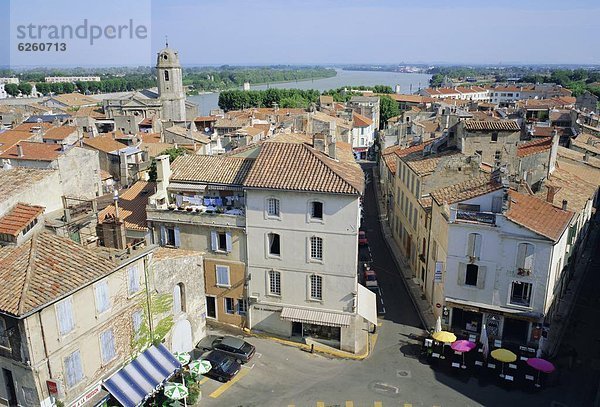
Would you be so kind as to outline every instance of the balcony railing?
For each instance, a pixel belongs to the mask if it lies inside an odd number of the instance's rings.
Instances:
[[[245,227],[245,213],[242,211],[234,213],[230,213],[214,211],[204,211],[190,208],[184,209],[179,209],[163,205],[148,205],[146,210],[148,220],[156,222],[179,223],[227,227]]]
[[[473,222],[481,223],[491,225],[496,225],[496,214],[488,212],[476,212],[463,210],[452,210],[453,213],[455,211],[455,220]]]

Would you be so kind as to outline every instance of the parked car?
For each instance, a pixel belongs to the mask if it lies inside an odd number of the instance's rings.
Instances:
[[[255,352],[255,347],[251,344],[239,338],[231,336],[224,336],[208,335],[199,342],[196,348],[207,351],[210,350],[218,350],[232,357],[238,361],[238,363],[247,363],[253,356]]]
[[[368,244],[368,240],[366,236],[366,232],[361,230],[359,233],[358,239],[359,245],[366,245]]]
[[[365,286],[370,289],[377,289],[378,287],[377,275],[376,274],[373,270],[369,269],[368,269],[364,271],[364,278]]]
[[[209,361],[212,367],[210,371],[205,375],[214,378],[222,382],[230,381],[241,369],[241,365],[232,357],[218,350],[212,350],[202,355],[201,359]]]

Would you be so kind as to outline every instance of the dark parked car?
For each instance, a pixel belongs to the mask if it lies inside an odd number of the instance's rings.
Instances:
[[[210,371],[205,375],[214,378],[222,382],[230,381],[240,370],[241,366],[235,359],[220,351],[216,350],[212,350],[202,355],[201,359],[209,361],[212,367]]]
[[[200,341],[196,347],[202,350],[218,350],[234,358],[240,363],[246,363],[252,358],[255,352],[255,347],[239,338],[231,336],[223,336],[209,335]]]

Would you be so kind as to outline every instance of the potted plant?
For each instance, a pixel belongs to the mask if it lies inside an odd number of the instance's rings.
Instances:
[[[193,211],[193,208],[191,207],[186,207],[186,211],[191,212]]]

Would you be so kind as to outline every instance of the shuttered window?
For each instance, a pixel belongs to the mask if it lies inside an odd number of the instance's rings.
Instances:
[[[79,349],[68,356],[64,359],[65,371],[65,380],[67,388],[71,388],[81,382],[83,378],[83,370],[80,352]]]
[[[467,252],[467,256],[473,257],[477,259],[481,258],[480,257],[481,251],[481,235],[477,233],[471,233],[468,235]]]
[[[110,300],[108,288],[108,283],[107,279],[97,283],[94,287],[95,292],[96,308],[97,313],[100,314],[106,311],[110,308]]]
[[[128,291],[129,295],[137,293],[140,289],[140,275],[139,268],[137,264],[128,267]]]
[[[60,335],[66,335],[74,329],[74,320],[72,302],[72,297],[70,297],[56,304],[56,310],[59,328]]]
[[[109,362],[114,359],[116,355],[114,335],[113,329],[112,328],[105,331],[100,334],[100,339],[102,362],[105,364]]]
[[[230,267],[217,265],[216,268],[216,285],[219,286],[226,287],[230,287],[230,273],[229,268]]]

